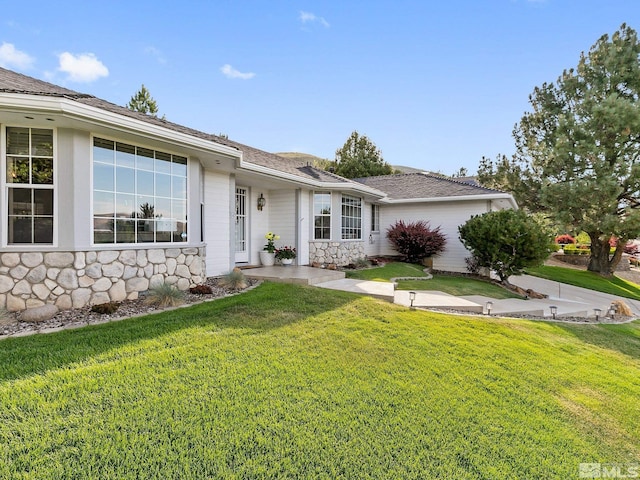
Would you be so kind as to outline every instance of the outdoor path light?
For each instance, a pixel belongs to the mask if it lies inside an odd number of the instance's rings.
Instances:
[[[416,297],[416,293],[415,291],[411,291],[409,292],[410,306],[413,307],[413,304]]]
[[[487,304],[486,305],[487,315],[491,315],[491,311],[493,306],[493,302],[489,301],[485,303]]]
[[[599,317],[602,312],[603,311],[599,308],[595,308],[594,310],[595,316],[595,320],[598,321],[599,319]]]
[[[554,319],[556,319],[556,316],[558,307],[556,306],[551,306],[549,307],[552,315],[553,320]]]

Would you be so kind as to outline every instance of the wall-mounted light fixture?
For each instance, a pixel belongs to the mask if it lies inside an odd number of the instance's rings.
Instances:
[[[257,209],[261,212],[266,204],[266,200],[263,195],[262,193],[261,193],[257,200]]]

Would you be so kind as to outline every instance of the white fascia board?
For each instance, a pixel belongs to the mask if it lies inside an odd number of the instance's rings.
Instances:
[[[489,194],[467,195],[442,197],[422,198],[400,199],[391,199],[387,198],[382,200],[383,203],[392,205],[397,204],[424,203],[433,203],[457,201],[470,201],[481,200],[485,201],[490,200],[507,200],[511,205],[513,209],[519,209],[512,195],[504,193],[500,193],[498,194]]]
[[[24,111],[38,111],[44,113],[56,114],[94,124],[118,129],[132,133],[149,136],[163,140],[206,151],[229,156],[238,159],[242,156],[238,149],[189,135],[112,112],[80,103],[68,98],[53,96],[43,96],[20,94],[11,94],[1,93],[0,98],[0,107],[4,107]]]
[[[352,191],[371,196],[378,199],[384,197],[384,193],[380,191],[356,182],[322,182],[304,178],[290,173],[255,164],[242,160],[240,162],[240,169],[260,174],[281,180],[285,180],[317,189],[337,190],[346,191]]]

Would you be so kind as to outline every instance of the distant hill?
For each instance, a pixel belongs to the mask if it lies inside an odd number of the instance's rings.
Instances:
[[[297,152],[279,152],[274,154],[282,157],[304,162],[317,168],[325,170],[328,165],[334,160],[330,159],[326,159],[305,153]],[[438,175],[440,173],[431,172],[421,169],[413,167],[397,165],[392,165],[393,169],[400,173],[412,173],[425,172]]]
[[[308,163],[308,164],[320,169],[324,169],[331,161],[331,160],[319,157],[309,154],[297,152],[279,152],[275,154],[277,155],[286,158],[292,159]]]
[[[392,165],[392,168],[400,172],[401,173],[416,173],[423,172],[426,170],[412,167],[397,165]]]

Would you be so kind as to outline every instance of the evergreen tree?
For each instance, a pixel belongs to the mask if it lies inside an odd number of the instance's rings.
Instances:
[[[371,140],[366,136],[354,131],[342,147],[336,151],[335,163],[327,168],[327,170],[333,167],[335,173],[346,178],[356,178],[381,175],[385,175],[394,173],[394,169],[383,160],[381,152]]]
[[[152,115],[157,117],[158,109],[156,101],[152,98],[150,93],[142,83],[141,89],[133,96],[131,98],[127,106],[130,110]]]
[[[619,262],[626,242],[640,235],[640,45],[636,31],[623,24],[611,37],[605,34],[593,45],[587,54],[582,54],[575,69],[565,70],[555,83],[546,83],[535,89],[529,99],[533,109],[525,114],[515,129],[516,155],[510,160],[503,156],[495,165],[484,158],[479,177],[487,186],[501,186],[512,192],[519,202],[533,211],[544,210],[560,224],[567,225],[572,231],[585,231],[591,239],[591,256],[588,269],[609,277]],[[618,238],[617,248],[610,254],[610,237]]]

